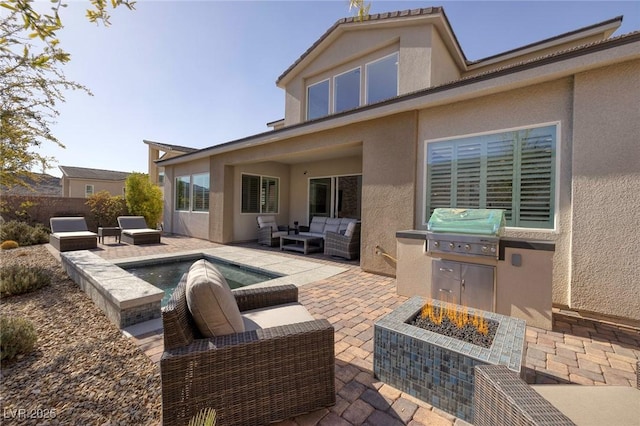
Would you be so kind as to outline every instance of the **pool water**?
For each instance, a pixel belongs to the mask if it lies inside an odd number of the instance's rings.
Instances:
[[[161,306],[165,306],[168,302],[175,288],[178,284],[184,273],[188,272],[189,268],[197,260],[189,260],[185,261],[169,261],[169,263],[155,264],[130,268],[125,268],[129,273],[147,282],[164,291],[165,294],[161,302]],[[277,277],[277,276],[259,272],[241,267],[241,266],[210,260],[207,260],[215,265],[225,278],[231,289],[242,287],[249,285],[266,281]]]

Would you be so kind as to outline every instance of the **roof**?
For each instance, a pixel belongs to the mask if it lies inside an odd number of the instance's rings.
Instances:
[[[199,149],[177,145],[163,143],[147,140],[143,140],[144,143],[148,145],[153,146],[161,150],[166,152],[173,151],[177,151],[187,153],[196,151]]]
[[[115,181],[124,181],[131,174],[128,172],[115,171],[96,169],[66,166],[59,166],[59,168],[62,172],[64,177],[75,179],[100,180]]]
[[[432,95],[453,90],[482,81],[489,80],[524,71],[535,69],[542,66],[635,43],[640,43],[640,30],[630,33],[607,39],[597,41],[574,47],[517,63],[494,69],[437,86],[430,87],[373,104],[365,105],[343,112],[265,132],[224,143],[210,146],[176,158],[159,161],[159,165],[167,165],[199,158],[249,146],[277,141],[284,137],[292,137],[291,132],[299,131],[307,128],[312,129],[320,123],[330,122],[345,123],[345,118],[367,111],[377,110],[386,111],[388,107],[419,99],[425,99]],[[397,110],[393,113],[401,112]]]
[[[364,25],[379,21],[398,19],[414,18],[424,16],[433,16],[442,15],[447,25],[451,27],[442,7],[433,7],[381,13],[366,16],[362,21],[357,17],[352,17],[342,18],[337,21],[310,47],[290,66],[276,79],[276,85],[280,82],[303,61],[338,28],[348,25]],[[454,41],[459,49],[459,44],[453,35]],[[462,53],[461,49],[458,50]]]

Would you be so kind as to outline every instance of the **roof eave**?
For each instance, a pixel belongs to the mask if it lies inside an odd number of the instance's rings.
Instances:
[[[404,112],[465,100],[488,94],[561,78],[590,69],[640,58],[640,31],[628,35],[583,48],[509,67],[489,73],[481,74],[395,98],[376,104],[362,107],[309,122],[302,123],[213,146],[191,153],[158,162],[161,166],[169,166],[241,149],[249,148],[321,131]],[[590,65],[582,59],[585,55],[603,53],[607,57],[599,59],[595,64]],[[575,61],[559,70],[553,69],[554,65],[566,61]],[[498,86],[493,81],[500,78],[511,79]]]

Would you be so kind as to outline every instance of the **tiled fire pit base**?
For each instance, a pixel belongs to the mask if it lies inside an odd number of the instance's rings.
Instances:
[[[485,348],[432,332],[409,324],[416,316],[427,301],[436,306],[442,305],[440,301],[414,297],[374,324],[374,374],[380,380],[468,422],[473,422],[474,367],[478,365],[497,364],[504,365],[516,373],[520,373],[524,349],[526,325],[524,320],[484,311],[469,309],[469,313],[477,312],[487,319],[497,321],[499,325],[491,348]]]

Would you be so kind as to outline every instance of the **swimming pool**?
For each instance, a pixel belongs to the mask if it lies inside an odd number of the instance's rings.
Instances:
[[[125,267],[126,271],[164,291],[165,294],[161,302],[161,306],[165,306],[184,273],[188,272],[191,265],[199,259],[177,259],[175,260],[166,260],[161,263],[153,263],[146,265],[138,265],[134,267]],[[242,266],[221,261],[215,259],[207,258],[208,261],[212,263],[218,268],[225,278],[231,289],[237,288],[266,281],[279,277],[278,275],[255,270]]]

